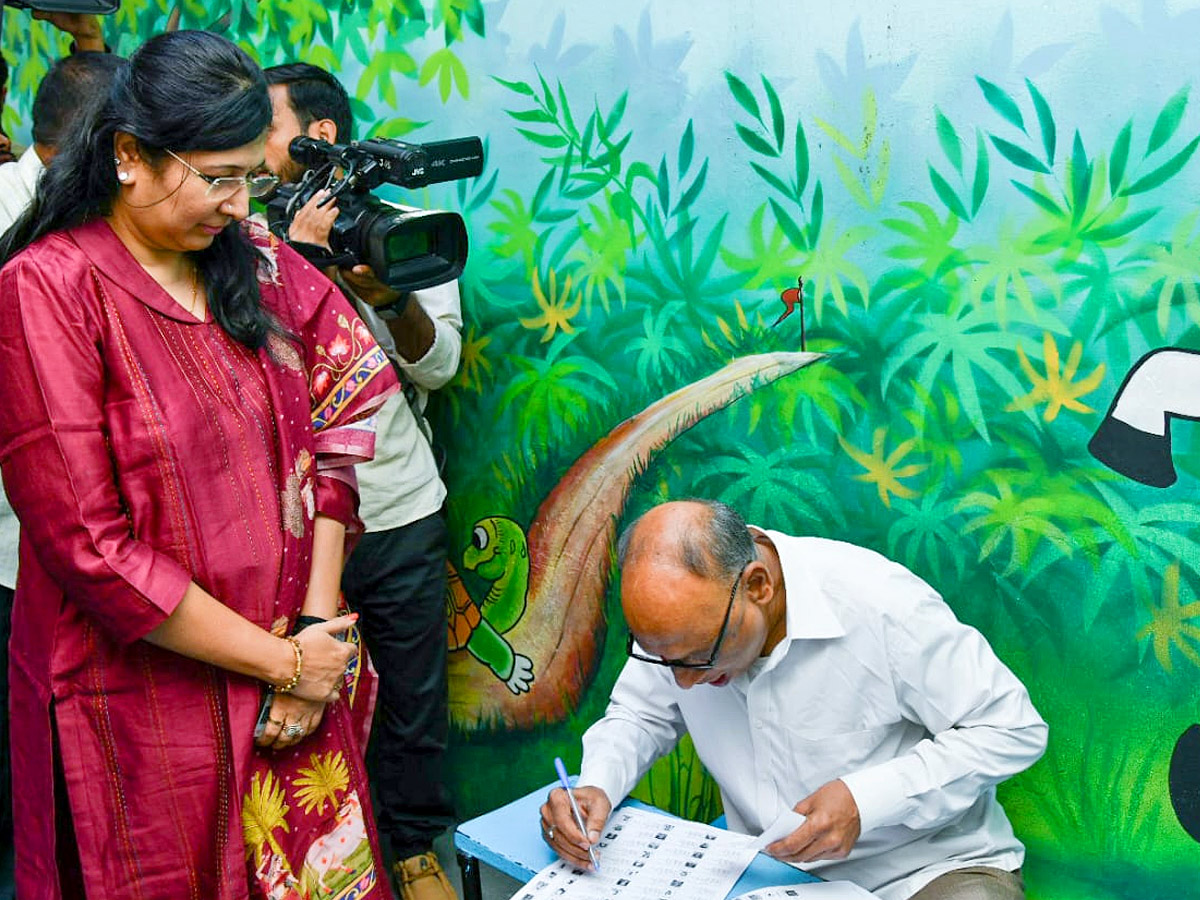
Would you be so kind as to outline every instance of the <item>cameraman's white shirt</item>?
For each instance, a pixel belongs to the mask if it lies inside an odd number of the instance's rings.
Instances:
[[[584,734],[580,784],[601,787],[614,803],[621,802],[656,758],[670,751],[684,731],[689,733],[701,759],[720,787],[729,829],[757,835],[784,812],[831,780],[844,780],[860,810],[862,833],[848,859],[804,865],[827,878],[850,880],[888,900],[907,898],[938,875],[975,864],[1015,871],[1025,854],[995,796],[995,784],[1033,764],[1044,751],[1047,729],[1022,685],[976,630],[959,622],[932,588],[906,569],[869,550],[841,542],[766,532],[780,555],[786,589],[786,635],[758,669],[721,686],[678,687],[667,668],[629,659],[615,684],[605,716]]]
[[[446,494],[428,438],[423,430],[429,428],[422,417],[419,423],[404,393],[397,393],[387,400],[377,415],[375,457],[370,461],[356,466],[360,500],[359,514],[368,533],[400,527],[432,514],[441,507]],[[377,316],[369,305],[358,300],[349,290],[344,291],[355,303],[356,310],[384,350],[400,369],[402,381],[416,386],[416,406],[423,412],[429,391],[443,387],[457,372],[461,351],[462,314],[457,281],[413,292],[412,302],[419,302],[433,323],[435,332],[434,342],[421,359],[410,363],[400,355],[386,323]]]

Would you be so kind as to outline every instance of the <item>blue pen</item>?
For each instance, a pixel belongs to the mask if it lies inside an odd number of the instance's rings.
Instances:
[[[556,757],[554,763],[561,783],[566,792],[577,824],[584,837],[589,840],[586,826],[580,810],[574,797],[566,769],[561,757]],[[589,843],[588,853],[594,869],[598,874],[599,870],[598,860],[593,847]]]

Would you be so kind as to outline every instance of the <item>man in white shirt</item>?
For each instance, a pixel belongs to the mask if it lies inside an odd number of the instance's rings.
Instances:
[[[669,752],[685,731],[720,789],[730,829],[758,835],[791,809],[807,818],[798,828],[766,848],[768,853],[830,879],[850,880],[888,900],[1017,900],[1025,895],[1019,872],[1025,854],[995,796],[995,784],[1035,763],[1045,749],[1047,731],[1026,690],[975,629],[960,623],[933,589],[904,568],[869,550],[836,541],[790,536],[749,526],[728,506],[708,501],[683,501],[653,507],[627,530],[619,543],[622,603],[630,630],[630,658],[614,686],[607,714],[585,733],[577,799],[585,815],[590,838],[580,835],[563,789],[555,789],[541,811],[543,835],[561,856],[586,867],[588,841],[595,842],[614,804],[624,799],[655,759]]]
[[[379,676],[379,698],[368,762],[378,823],[391,848],[394,887],[404,900],[458,900],[433,850],[433,840],[455,822],[453,804],[442,772],[448,735],[446,582],[447,534],[443,511],[446,489],[439,473],[424,412],[428,392],[444,386],[457,372],[461,350],[462,315],[456,281],[402,295],[380,283],[365,265],[337,271],[335,277],[370,330],[398,368],[405,391],[390,398],[378,414],[374,460],[356,467],[364,532],[346,564],[342,585],[349,606],[360,614],[364,637]],[[289,157],[288,144],[300,134],[334,143],[351,139],[353,126],[347,93],[328,71],[300,62],[266,69],[274,112],[266,149],[266,165],[286,182],[300,179],[304,168]],[[288,239],[326,246],[338,207],[309,203],[291,222]]]

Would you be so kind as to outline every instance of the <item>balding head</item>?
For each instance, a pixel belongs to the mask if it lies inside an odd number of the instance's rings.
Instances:
[[[723,586],[736,577],[756,554],[753,539],[745,522],[737,512],[725,504],[706,500],[688,500],[664,503],[651,509],[628,527],[617,545],[622,576],[622,601],[628,625],[639,635],[675,633],[709,610],[696,608],[694,597],[712,598],[715,607],[723,604],[722,590],[693,590],[710,582]]]

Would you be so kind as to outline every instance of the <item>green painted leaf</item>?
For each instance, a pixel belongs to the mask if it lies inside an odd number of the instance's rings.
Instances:
[[[1026,84],[1034,105],[1040,128],[1047,166],[1053,168],[1056,149],[1056,125],[1050,108],[1044,97],[1030,80],[1026,78]]]
[[[621,155],[632,138],[632,132],[628,132],[626,136],[616,143],[608,146],[604,153],[600,154],[592,160],[592,166],[599,168],[607,167],[614,170],[619,168]]]
[[[857,170],[853,170],[840,156],[834,156],[833,161],[839,178],[850,195],[863,209],[870,209],[872,205],[871,200],[864,186],[858,179]]]
[[[731,92],[738,104],[761,124],[762,120],[757,101],[752,92],[745,83],[731,73],[726,70],[725,77]]]
[[[865,140],[856,141],[831,123],[816,117],[814,120],[818,127],[825,132],[828,136],[851,156],[857,159],[866,159],[868,148]]]
[[[559,149],[568,145],[568,140],[561,135],[555,134],[545,135],[526,129],[517,128],[517,131],[532,142],[541,146],[554,149]]]
[[[538,71],[538,76],[542,91],[542,98],[548,111],[552,115],[557,115],[557,102],[553,93],[544,77]]]
[[[694,150],[694,138],[693,121],[689,119],[687,127],[681,139],[678,156],[678,170],[681,177],[686,173],[692,161]]]
[[[998,152],[1010,162],[1021,168],[1049,175],[1049,169],[1036,157],[1024,149],[993,134],[989,134],[991,139]]]
[[[1088,161],[1079,131],[1076,130],[1072,146],[1071,167],[1072,217],[1075,223],[1079,222],[1086,207],[1091,187],[1093,170],[1091,165]]]
[[[471,200],[468,206],[468,211],[474,211],[479,209],[486,204],[493,192],[497,183],[499,171],[493,173],[491,177],[481,190],[479,190]]]
[[[802,122],[798,120],[796,128],[795,143],[796,189],[795,200],[799,201],[806,188],[810,169],[808,144]]]
[[[772,125],[772,129],[777,149],[781,151],[784,143],[785,131],[786,124],[780,101],[776,92],[768,79],[763,75],[762,80],[769,103]]]
[[[1121,186],[1128,161],[1131,140],[1132,120],[1126,123],[1116,138],[1111,156],[1109,170],[1109,183],[1111,196],[1116,196]]]
[[[659,202],[663,216],[667,215],[670,208],[670,188],[668,172],[664,156],[661,161],[657,176],[657,183]]]
[[[1030,187],[1013,179],[1012,184],[1023,194],[1034,202],[1039,206],[1056,217],[1065,217],[1065,212],[1053,199]]]
[[[989,157],[986,142],[981,131],[977,130],[977,150],[975,170],[972,189],[972,205],[971,210],[972,218],[977,214],[985,197],[989,183],[990,169]]]
[[[969,218],[959,198],[953,189],[940,173],[930,164],[928,168],[929,176],[936,194],[946,207],[961,220],[968,220]]]
[[[780,204],[773,197],[769,202],[777,221],[787,238],[797,248],[807,251],[810,247],[802,229]]]
[[[621,193],[616,193],[611,198],[611,206],[615,214],[625,220],[630,220],[632,213],[632,205],[630,199],[627,194]]]
[[[611,110],[609,115],[604,121],[604,128],[603,135],[605,139],[614,132],[622,119],[626,108],[628,97],[628,91],[624,91],[618,99]]]
[[[1186,85],[1167,101],[1157,118],[1148,141],[1146,156],[1150,155],[1167,143],[1177,130],[1181,122],[1187,103],[1190,86]]]
[[[1016,102],[1008,93],[995,84],[977,75],[976,80],[980,87],[986,100],[993,109],[1009,122],[1024,132],[1025,128],[1022,115]]]
[[[656,180],[654,172],[650,165],[642,161],[637,161],[630,165],[626,173],[625,184],[628,190],[632,191],[636,179],[639,177],[649,180],[652,184],[656,184]]]
[[[1143,225],[1156,215],[1162,209],[1156,207],[1128,215],[1106,225],[1086,231],[1082,234],[1083,238],[1099,242],[1111,241],[1126,236]]]
[[[426,121],[415,121],[401,117],[393,117],[388,119],[378,120],[368,133],[368,138],[381,138],[398,139],[430,123]]]
[[[508,81],[493,75],[493,79],[508,89],[520,94],[531,97],[536,96],[534,89],[527,83],[520,81]]]
[[[561,81],[557,82],[558,95],[563,118],[563,122],[568,134],[578,139],[579,133],[574,123],[569,107],[568,99],[566,95]]]
[[[486,30],[485,13],[482,4],[478,2],[474,2],[465,12],[464,15],[471,29],[480,37],[486,37]]]
[[[598,111],[594,111],[585,125],[584,130],[580,139],[580,154],[581,160],[585,166],[588,161],[591,150],[591,145],[595,135],[596,124],[599,117]]]
[[[352,96],[350,99],[351,112],[355,120],[363,122],[370,121],[376,117],[376,113],[369,104],[364,101]]]
[[[555,121],[548,113],[541,109],[536,108],[531,110],[518,111],[512,110],[504,110],[508,115],[514,119],[521,122],[530,123],[549,124]]]
[[[696,178],[692,184],[684,193],[677,204],[675,208],[676,213],[690,209],[703,189],[705,182],[707,173],[708,161],[706,160]]]
[[[564,196],[574,200],[584,200],[591,197],[603,189],[604,183],[597,183],[579,187],[569,188],[563,192]]]
[[[963,165],[962,147],[956,131],[953,125],[940,109],[935,108],[936,133],[943,152],[956,170],[961,174]]]
[[[761,136],[746,126],[738,124],[735,129],[744,143],[751,149],[757,153],[771,157],[777,157],[780,153],[773,147]]]
[[[531,211],[536,214],[540,211],[545,204],[549,196],[550,189],[553,184],[555,172],[552,170],[546,173],[538,184],[531,202]]]
[[[1189,160],[1200,143],[1200,136],[1190,142],[1186,147],[1161,166],[1139,179],[1132,185],[1121,191],[1121,196],[1129,196],[1145,192],[1159,186],[1177,174]]]
[[[710,235],[705,241],[696,262],[695,271],[707,277],[721,245],[721,241],[728,214],[723,214]]]
[[[793,198],[794,193],[790,187],[784,183],[781,179],[759,164],[752,161],[751,167],[761,178],[786,197]]]
[[[815,185],[810,210],[808,233],[810,245],[815,248],[818,244],[823,222],[823,189],[819,179]]]

